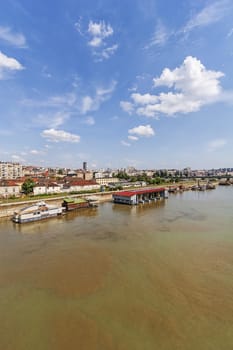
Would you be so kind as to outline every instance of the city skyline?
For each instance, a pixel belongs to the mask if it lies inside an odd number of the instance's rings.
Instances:
[[[178,5],[168,0],[125,1],[116,3],[111,0],[83,1],[63,0],[46,3],[33,3],[28,0],[10,0],[3,4],[0,16],[0,91],[1,95],[0,160],[47,167],[77,168],[86,161],[90,168],[122,168],[133,166],[139,169],[187,168],[204,169],[231,167],[233,144],[232,134],[233,124],[232,114],[233,94],[232,63],[233,49],[233,27],[232,23],[233,5],[230,0],[206,1],[180,1]]]

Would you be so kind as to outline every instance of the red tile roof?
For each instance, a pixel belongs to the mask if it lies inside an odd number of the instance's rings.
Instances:
[[[71,186],[78,186],[93,185],[99,185],[95,182],[97,181],[92,180],[88,180],[78,179],[76,180],[71,180],[66,183],[67,184],[69,184]]]
[[[0,186],[3,187],[12,187],[19,186],[16,182],[15,180],[0,180]]]

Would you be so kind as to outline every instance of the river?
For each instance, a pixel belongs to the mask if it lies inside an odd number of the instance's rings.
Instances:
[[[180,194],[170,194],[169,199],[134,207],[103,202],[99,207],[80,211],[44,221],[19,225],[8,220],[0,220],[0,348],[6,350],[169,350],[233,350],[233,187],[219,187],[215,190],[200,192],[187,191]]]

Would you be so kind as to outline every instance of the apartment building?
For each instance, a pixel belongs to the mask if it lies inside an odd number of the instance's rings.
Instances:
[[[99,185],[106,186],[110,183],[118,183],[119,181],[119,179],[114,177],[105,177],[101,178],[95,178],[95,180]]]
[[[18,163],[8,162],[0,162],[0,179],[6,180],[11,179],[16,179],[23,176],[23,174],[22,165]]]

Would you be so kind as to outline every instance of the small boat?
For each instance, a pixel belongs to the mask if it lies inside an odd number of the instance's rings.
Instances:
[[[88,196],[87,198],[86,196],[86,201],[87,199],[90,205],[90,207],[98,207],[99,202],[99,198],[96,196]]]
[[[221,185],[226,186],[230,186],[231,185],[231,181],[230,183],[229,179],[221,179],[218,184]]]
[[[176,193],[178,189],[176,186],[169,186],[168,191],[168,193]]]
[[[59,207],[55,205],[50,205],[42,201],[32,205],[26,207],[14,213],[12,220],[16,223],[22,223],[36,221],[48,218],[57,216],[62,215],[63,209],[62,207]]]
[[[207,183],[206,188],[207,189],[215,189],[216,187],[216,185],[215,184]]]

